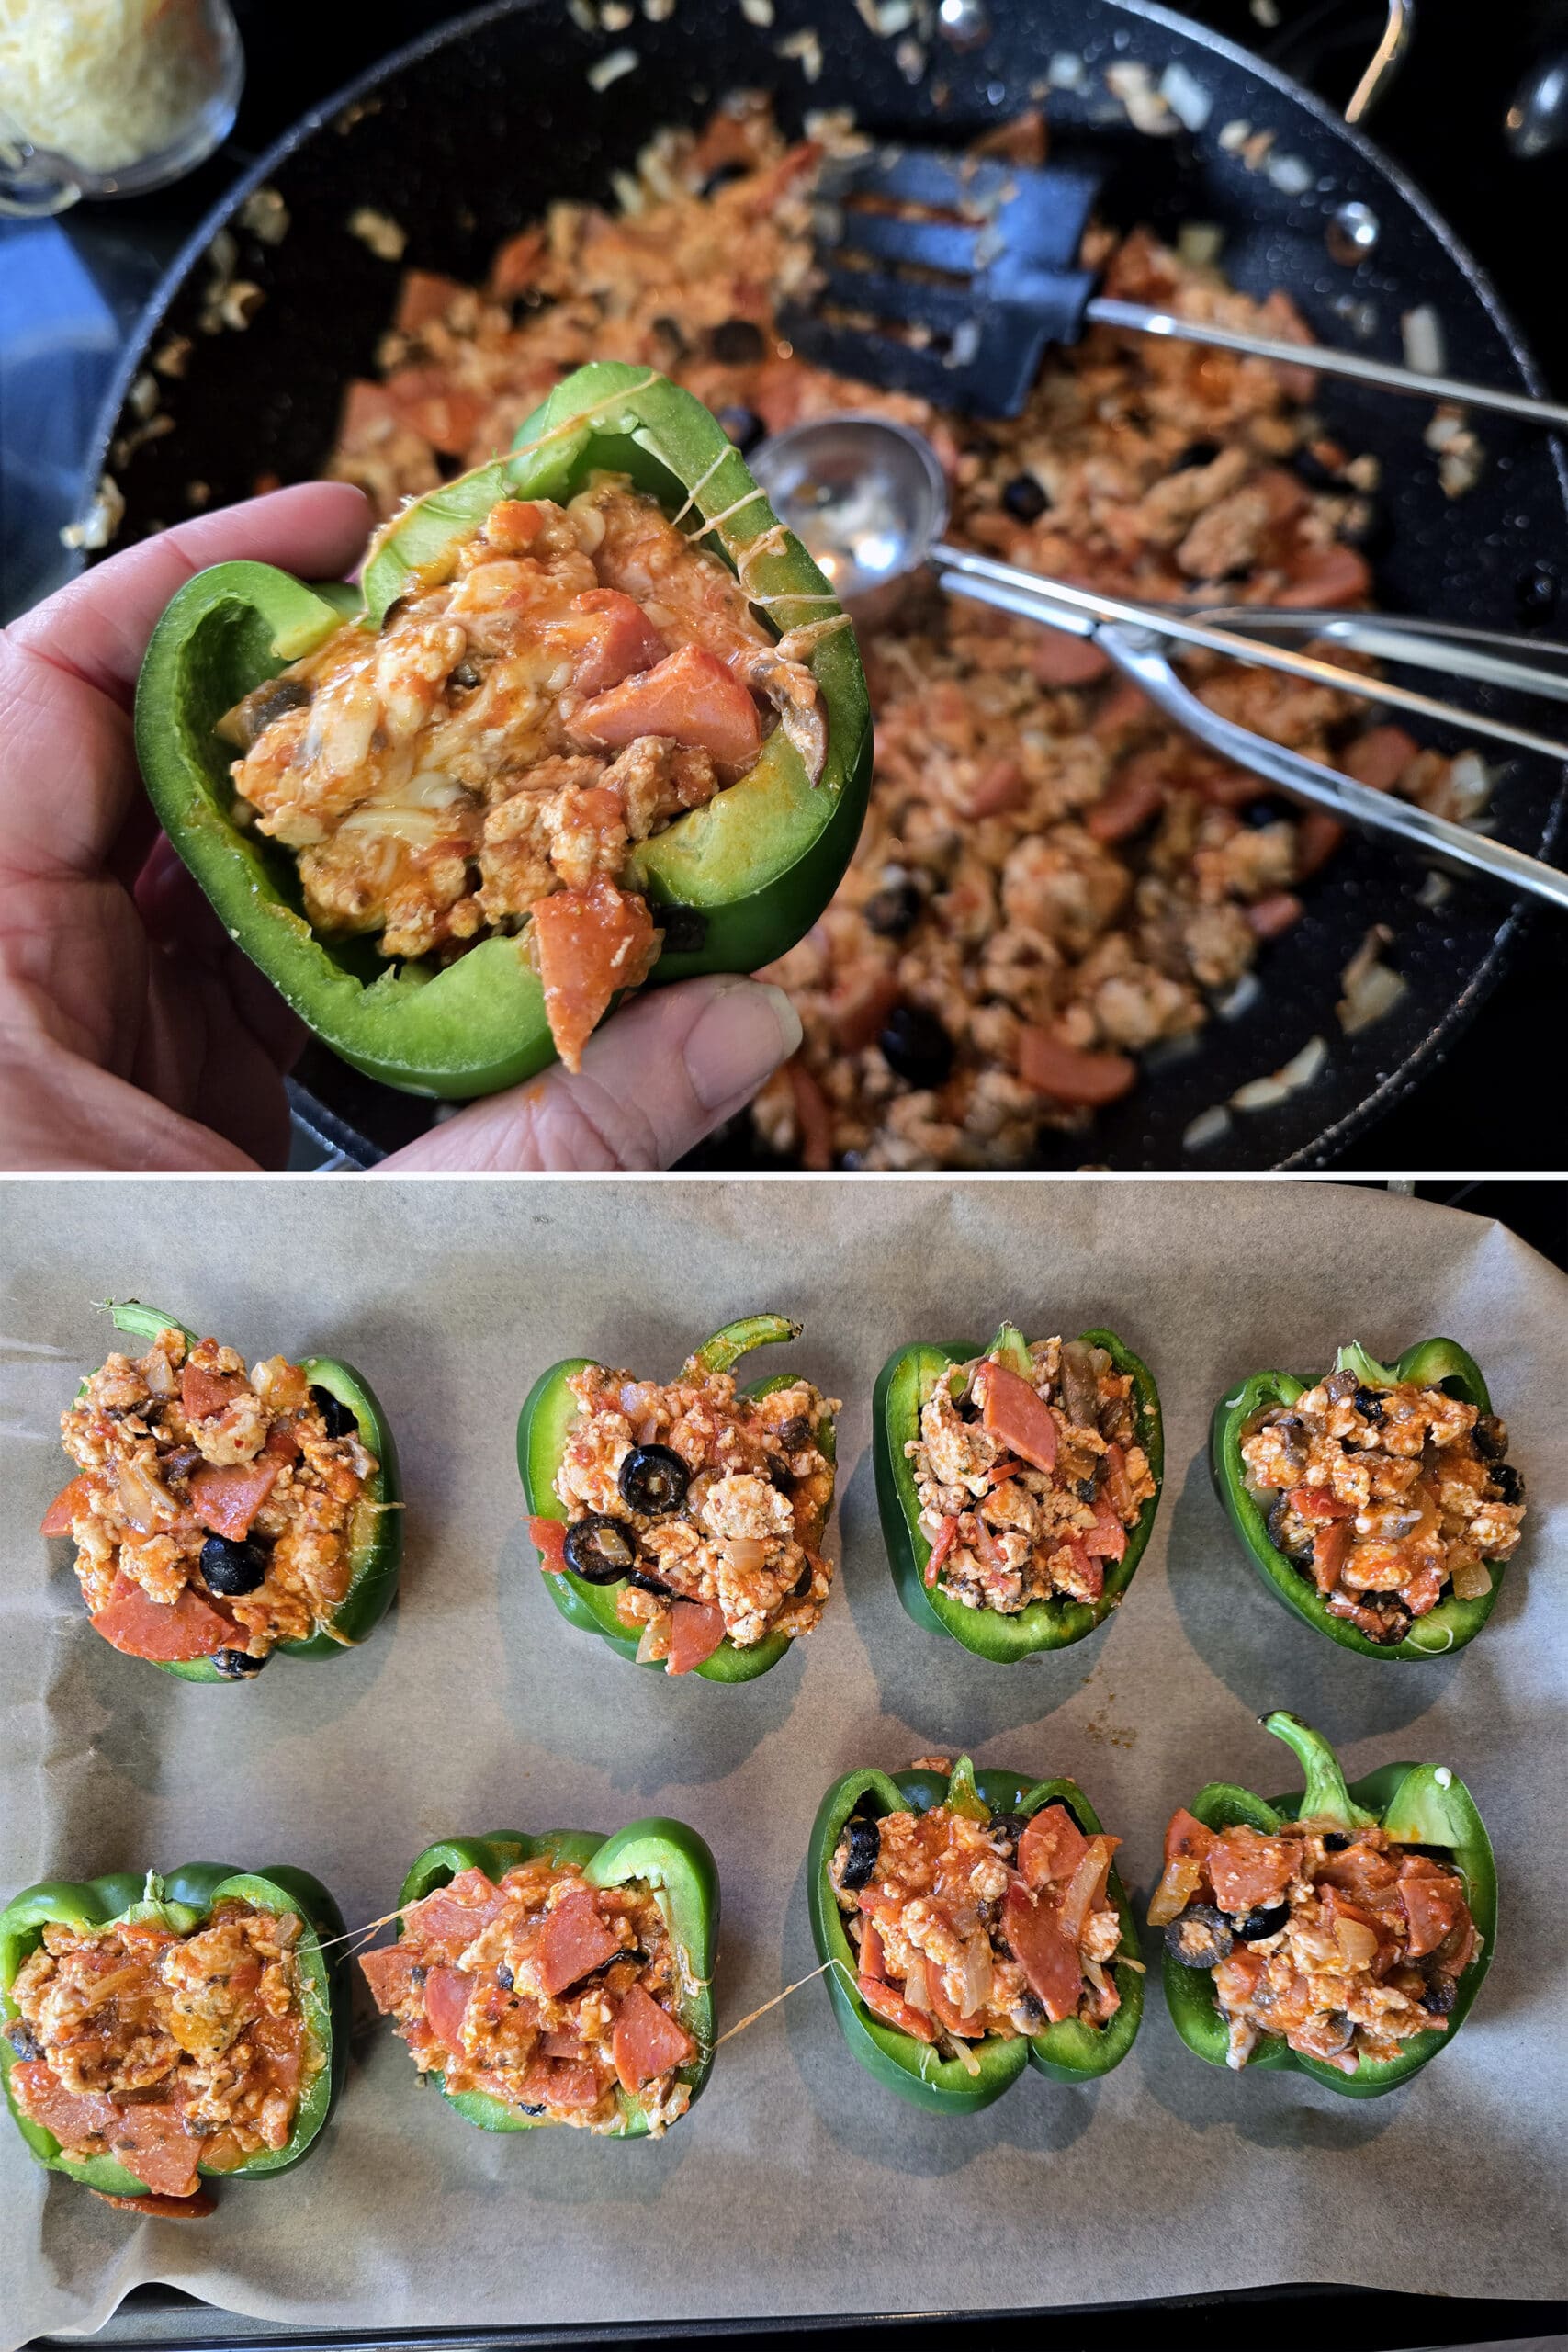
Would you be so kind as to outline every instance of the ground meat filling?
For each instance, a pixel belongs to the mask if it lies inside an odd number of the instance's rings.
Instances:
[[[1506,1460],[1507,1434],[1502,1420],[1433,1387],[1368,1388],[1348,1370],[1329,1374],[1290,1408],[1271,1408],[1252,1424],[1240,1447],[1252,1487],[1273,1498],[1268,1521],[1270,1541],[1314,1584],[1329,1610],[1380,1643],[1397,1642],[1450,1592],[1461,1600],[1479,1599],[1492,1589],[1488,1562],[1505,1562],[1517,1547],[1525,1513],[1521,1476]]]
[[[80,1473],[53,1507],[77,1545],[76,1575],[97,1631],[130,1654],[164,1660],[212,1657],[253,1671],[277,1645],[328,1632],[348,1589],[367,1486],[380,1465],[362,1442],[349,1409],[280,1356],[247,1368],[239,1353],[208,1338],[192,1346],[170,1328],[137,1360],[112,1353],[62,1419],[62,1442]]]
[[[968,2043],[986,2036],[1033,2036],[1067,2018],[1104,2025],[1121,2005],[1109,1968],[1122,1934],[1119,1917],[1105,1890],[1117,1838],[1085,1837],[1063,1804],[1052,1802],[1025,1824],[1010,1818],[973,1819],[943,1804],[924,1812],[852,1816],[831,1859],[830,1876],[857,1964],[857,1989],[877,2018],[975,2068]]]
[[[919,1438],[907,1443],[920,1502],[919,1526],[931,1548],[925,1581],[969,1607],[1015,1615],[1036,1600],[1065,1598],[1093,1605],[1102,1597],[1106,1566],[1123,1557],[1129,1532],[1156,1487],[1135,1431],[1132,1375],[1116,1372],[1106,1351],[1054,1338],[1029,1348],[1030,1379],[987,1356],[938,1379],[921,1407]]]
[[[1291,2049],[1349,2074],[1365,2059],[1387,2060],[1410,2035],[1446,2028],[1459,1976],[1482,1950],[1460,1871],[1423,1851],[1397,1844],[1374,1826],[1348,1833],[1311,1823],[1286,1825],[1271,1835],[1241,1824],[1214,1834],[1184,1810],[1174,1816],[1167,1835],[1167,1866],[1148,1916],[1166,1929],[1168,1948],[1183,1965],[1213,1969],[1215,1996],[1228,2027],[1227,2064],[1241,2068],[1263,2034],[1281,2035]]]
[[[208,2172],[231,2171],[257,2154],[287,2146],[299,2105],[324,2060],[305,2029],[296,1949],[303,1928],[298,1915],[258,1912],[238,1900],[224,1900],[199,1928],[183,1936],[152,1920],[123,1924],[94,1934],[51,1923],[10,1989],[17,2014],[5,2030],[16,2054],[8,2079],[23,2115],[50,2132],[73,2159],[114,2158],[155,2194],[181,2198],[197,2193],[198,2165]]]
[[[1304,888],[1332,853],[1341,828],[1220,760],[1170,724],[1092,648],[931,591],[862,638],[877,722],[873,805],[852,864],[829,910],[770,974],[790,990],[806,1027],[803,1051],[759,1096],[752,1117],[763,1144],[815,1167],[974,1168],[1024,1164],[1044,1128],[1073,1128],[1136,1082],[1138,1057],[1199,1032],[1303,909]],[[1135,597],[1330,605],[1365,601],[1380,515],[1377,460],[1330,439],[1313,413],[1313,378],[1244,356],[1100,328],[1049,354],[1021,416],[977,423],[810,367],[776,330],[776,307],[809,277],[812,173],[851,134],[840,118],[788,144],[762,98],[730,100],[699,131],[662,130],[619,182],[621,209],[564,200],[501,248],[484,290],[412,270],[372,379],[350,385],[330,470],[363,485],[385,517],[457,459],[482,463],[566,371],[593,357],[652,364],[705,401],[743,449],[807,416],[858,408],[911,424],[930,436],[948,474],[955,539],[1018,563]],[[1222,714],[1442,814],[1465,815],[1457,765],[1337,692],[1199,658],[1184,673]],[[1287,339],[1304,331],[1286,294],[1257,301],[1141,229],[1117,242],[1097,227],[1084,254],[1114,295]],[[1000,134],[1016,161],[1039,161],[1039,121]]]
[[[296,853],[307,915],[323,933],[374,933],[385,956],[448,958],[485,934],[516,932],[540,901],[564,892],[621,919],[627,950],[611,985],[633,987],[645,976],[658,940],[640,899],[638,928],[619,904],[631,852],[756,764],[765,716],[783,709],[790,733],[804,740],[822,725],[812,672],[763,628],[729,570],[619,475],[599,473],[570,504],[502,498],[451,560],[448,575],[399,603],[377,633],[348,622],[314,652],[256,689],[219,724],[243,753],[231,766],[238,813]]]
[[[739,1393],[733,1376],[688,1364],[677,1381],[663,1386],[595,1365],[571,1376],[569,1384],[581,1408],[556,1478],[555,1493],[570,1514],[564,1565],[580,1569],[584,1532],[605,1521],[628,1550],[615,1609],[624,1626],[639,1635],[638,1657],[682,1672],[711,1655],[724,1638],[745,1649],[777,1633],[792,1638],[815,1628],[829,1597],[832,1570],[820,1550],[833,1489],[833,1465],[821,1448],[822,1425],[839,1408],[804,1379],[757,1398]]]
[[[605,2134],[623,2128],[629,2106],[640,2110],[656,2134],[684,2113],[691,2095],[675,2072],[700,2053],[675,2012],[686,1987],[682,1960],[652,1890],[639,1882],[603,1889],[591,1886],[577,1868],[537,1858],[506,1872],[497,1883],[475,1867],[403,1911],[397,1943],[362,1955],[360,1962],[378,2009],[393,2018],[422,2074],[439,2071],[448,2094],[482,2093],[539,2119]]]

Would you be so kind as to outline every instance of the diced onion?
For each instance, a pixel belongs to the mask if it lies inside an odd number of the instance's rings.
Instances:
[[[1352,1966],[1368,1966],[1376,1957],[1379,1940],[1375,1930],[1359,1921],[1340,1917],[1335,1919],[1335,1936],[1343,1954]]]
[[[1413,372],[1433,375],[1443,373],[1445,353],[1441,324],[1436,311],[1429,305],[1424,304],[1402,315],[1401,325],[1404,366]]]

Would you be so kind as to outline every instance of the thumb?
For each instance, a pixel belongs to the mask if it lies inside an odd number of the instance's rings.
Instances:
[[[799,1047],[802,1033],[798,1014],[784,990],[743,978],[716,975],[651,992],[620,1013],[590,1043],[577,1076],[558,1069],[513,1090],[475,1103],[380,1163],[389,1173],[640,1170],[665,1168],[745,1105],[767,1076]]]

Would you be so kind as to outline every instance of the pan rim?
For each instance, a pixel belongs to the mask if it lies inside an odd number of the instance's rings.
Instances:
[[[265,149],[210,206],[176,252],[149,294],[98,411],[83,472],[83,501],[108,467],[108,455],[127,399],[171,308],[215,238],[252,193],[340,114],[437,51],[458,43],[508,17],[554,9],[558,0],[483,0],[483,4],[407,41],[305,111]],[[1361,129],[1348,122],[1315,93],[1246,47],[1155,0],[1077,0],[1080,6],[1153,26],[1253,75],[1339,141],[1406,206],[1464,277],[1502,341],[1523,390],[1540,397],[1548,389],[1530,347],[1482,265],[1419,187]],[[1463,988],[1429,1016],[1430,1024],[1393,1069],[1323,1129],[1264,1170],[1183,1168],[1173,1160],[1159,1171],[1130,1167],[1126,1173],[1256,1173],[1336,1169],[1359,1133],[1392,1109],[1437,1068],[1496,985],[1539,914],[1521,901],[1504,913]],[[1537,854],[1551,855],[1562,843],[1568,817],[1568,768],[1563,768],[1544,815]],[[1568,451],[1560,436],[1546,436],[1564,521],[1568,526]],[[310,1106],[342,1127],[339,1116],[310,1096]]]

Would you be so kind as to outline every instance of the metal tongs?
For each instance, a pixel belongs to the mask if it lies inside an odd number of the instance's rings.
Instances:
[[[1100,175],[1077,164],[1034,168],[925,149],[887,147],[826,160],[818,170],[812,208],[821,302],[868,325],[829,320],[805,303],[789,303],[780,312],[781,328],[809,359],[834,371],[982,415],[1015,416],[1025,404],[1048,344],[1075,344],[1092,322],[1203,345],[1351,379],[1404,393],[1496,410],[1551,429],[1568,427],[1568,408],[1522,394],[1411,369],[1332,347],[1266,338],[1096,293],[1097,276],[1078,264],[1082,238],[1101,183]]]
[[[946,543],[947,486],[935,454],[919,433],[877,416],[841,415],[812,420],[773,437],[752,454],[750,463],[775,511],[811,551],[845,605],[863,619],[878,619],[912,573],[929,563],[944,590],[1093,640],[1169,718],[1229,761],[1355,825],[1395,836],[1429,856],[1568,910],[1568,874],[1463,825],[1374,789],[1221,717],[1191,692],[1171,665],[1170,647],[1190,645],[1335,688],[1356,697],[1568,763],[1568,743],[1271,640],[1303,630],[1398,662],[1561,701],[1568,699],[1568,647],[1382,615],[1149,605],[1047,578]]]

